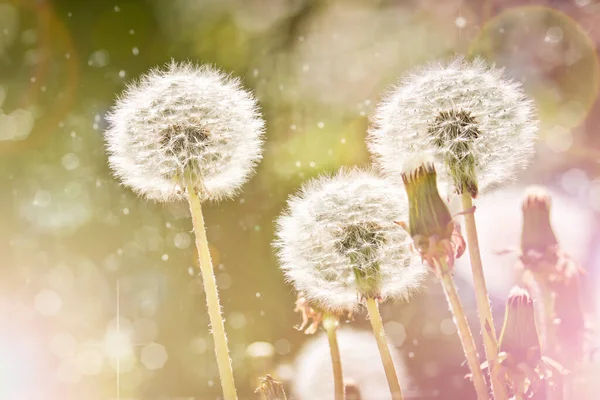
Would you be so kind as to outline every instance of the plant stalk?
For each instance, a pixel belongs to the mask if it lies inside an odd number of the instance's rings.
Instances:
[[[388,384],[393,400],[403,400],[403,396],[398,378],[388,345],[377,301],[373,297],[369,297],[366,301],[369,317],[381,357],[385,373]]]
[[[328,313],[325,316],[322,324],[326,331],[329,343],[332,364],[333,368],[334,388],[334,400],[345,400],[345,393],[341,359],[337,336],[338,319],[334,316]]]
[[[467,243],[473,276],[474,286],[477,306],[484,346],[486,358],[488,362],[492,390],[495,400],[507,400],[508,396],[502,384],[495,373],[498,360],[498,346],[489,297],[484,275],[479,245],[478,236],[474,212],[467,212],[473,208],[472,196],[464,189],[461,198],[464,215]]]
[[[227,342],[223,319],[222,318],[217,286],[207,240],[204,220],[202,210],[201,201],[192,184],[187,187],[188,197],[195,235],[195,241],[199,257],[199,265],[207,302],[207,307],[215,347],[215,351],[224,397],[225,400],[237,400],[237,397],[232,368]]]
[[[483,374],[481,370],[474,339],[472,334],[452,277],[446,261],[443,257],[435,261],[439,263],[437,267],[439,277],[441,278],[443,288],[457,327],[458,333],[472,376],[472,380],[474,385],[478,400],[489,400],[490,398]]]

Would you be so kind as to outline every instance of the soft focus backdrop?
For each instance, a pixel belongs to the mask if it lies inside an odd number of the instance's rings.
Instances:
[[[140,199],[110,176],[103,146],[104,115],[127,82],[152,67],[174,59],[214,64],[242,78],[245,85],[256,92],[268,123],[265,155],[256,175],[237,199],[206,207],[207,226],[241,400],[254,398],[257,374],[269,371],[284,381],[294,380],[294,357],[309,337],[294,329],[301,317],[293,312],[295,296],[284,283],[272,250],[273,222],[291,192],[309,178],[345,165],[368,165],[369,158],[364,141],[369,116],[385,89],[410,67],[456,54],[478,54],[509,70],[535,100],[543,124],[535,164],[521,176],[521,186],[533,183],[548,185],[559,199],[554,210],[558,236],[588,271],[585,308],[591,317],[599,300],[592,295],[599,286],[595,245],[600,239],[597,221],[600,213],[600,108],[597,101],[600,73],[597,56],[600,39],[600,4],[594,0],[461,0],[129,0],[0,0],[0,396],[1,400],[218,399],[220,388],[201,285],[197,278],[191,223],[186,204],[153,204]],[[474,395],[466,379],[462,351],[440,289],[433,281],[408,304],[387,304],[381,309],[390,338],[406,364],[404,381],[411,381],[414,398],[463,399]],[[486,273],[492,284],[497,329],[501,325],[506,292],[511,285],[514,258],[494,256],[491,252],[519,245],[521,188],[481,199],[481,231],[488,256]],[[466,261],[456,277],[475,333],[479,331]],[[368,328],[364,315],[356,315],[353,327]]]

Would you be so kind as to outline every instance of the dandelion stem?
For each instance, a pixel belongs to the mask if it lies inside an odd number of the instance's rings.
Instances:
[[[478,400],[487,400],[490,398],[483,374],[480,367],[474,339],[461,303],[449,268],[445,259],[441,258],[436,261],[439,277],[441,278],[443,288],[457,327],[460,340],[472,375],[472,379],[477,395]]]
[[[497,340],[487,288],[483,271],[476,224],[475,217],[473,212],[465,212],[464,216],[467,241],[473,277],[478,312],[486,357],[489,367],[492,391],[496,400],[506,400],[508,397],[502,384],[494,372],[497,364],[498,346]],[[473,208],[472,196],[464,189],[461,197],[462,203],[463,211],[467,211]]]
[[[337,335],[338,319],[334,316],[328,313],[324,316],[323,325],[326,331],[329,343],[331,357],[333,369],[335,400],[343,400],[345,399],[342,367],[339,346],[338,345]]]
[[[376,340],[382,361],[388,384],[393,400],[403,400],[402,392],[393,361],[389,349],[377,301],[373,297],[369,297],[366,301],[369,317]]]
[[[196,245],[199,257],[199,263],[204,289],[206,295],[208,312],[211,326],[220,378],[225,400],[237,400],[237,396],[234,382],[233,371],[229,354],[223,319],[222,318],[217,287],[211,259],[208,244],[200,199],[193,185],[189,185],[187,189],[190,208],[196,240]]]
[[[551,289],[548,285],[538,283],[542,299],[543,311],[542,310],[544,330],[543,343],[544,353],[559,361],[561,358],[557,350],[557,341],[554,320],[555,316],[554,299],[554,295]],[[547,396],[548,400],[562,400],[564,392],[564,381],[562,376],[558,375],[553,378],[552,385],[549,379],[546,383]]]

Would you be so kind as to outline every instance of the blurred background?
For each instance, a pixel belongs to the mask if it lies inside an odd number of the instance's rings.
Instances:
[[[103,145],[104,115],[127,83],[148,69],[174,59],[212,64],[243,78],[244,85],[256,92],[267,122],[267,138],[263,163],[237,199],[205,207],[208,233],[220,291],[240,399],[256,399],[257,375],[269,372],[287,384],[302,375],[301,385],[329,385],[329,374],[302,374],[294,358],[311,337],[293,328],[301,319],[294,311],[295,294],[284,282],[271,247],[274,220],[287,199],[305,180],[344,165],[368,165],[370,161],[364,140],[370,114],[387,87],[412,66],[458,54],[479,54],[509,71],[535,100],[542,124],[537,156],[531,168],[519,178],[519,185],[479,199],[478,217],[497,330],[501,325],[506,295],[513,282],[515,256],[498,256],[495,251],[519,246],[523,186],[534,183],[548,186],[555,199],[553,218],[559,239],[587,271],[585,307],[592,323],[600,299],[593,296],[599,286],[598,257],[600,198],[600,108],[597,101],[600,73],[596,51],[600,40],[600,2],[593,0],[524,1],[520,0],[112,0],[0,0],[0,400],[218,399],[221,392],[198,270],[187,204],[153,204],[137,197],[110,176]],[[460,344],[439,284],[433,279],[409,304],[384,304],[381,310],[390,339],[397,351],[404,382],[411,382],[410,399],[471,399],[473,394]],[[455,276],[475,334],[479,331],[468,263],[463,261]],[[369,323],[361,313],[348,326],[367,330]],[[287,386],[291,398],[303,399],[302,392]]]

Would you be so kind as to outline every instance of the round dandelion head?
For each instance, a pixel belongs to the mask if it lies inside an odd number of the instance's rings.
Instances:
[[[408,74],[389,94],[377,108],[369,134],[369,147],[384,172],[393,176],[400,176],[406,156],[414,153],[431,152],[435,155],[441,180],[452,183],[458,193],[466,191],[475,196],[481,191],[492,188],[513,178],[516,173],[527,165],[533,154],[538,125],[535,115],[533,102],[526,97],[520,84],[506,77],[503,70],[490,67],[481,58],[471,62],[460,58],[448,64],[432,64]]]
[[[123,95],[119,98],[108,116],[109,126],[106,137],[110,165],[113,171],[123,182],[140,194],[152,199],[162,201],[177,199],[183,196],[185,188],[191,185],[195,187],[204,200],[217,200],[234,195],[251,174],[260,159],[264,126],[256,101],[252,94],[242,88],[240,82],[211,67],[173,62],[164,69],[154,69],[129,86]]]
[[[395,222],[406,220],[408,215],[406,196],[402,190],[368,172],[357,170],[345,170],[332,177],[324,177],[312,181],[305,185],[299,195],[291,197],[288,203],[288,210],[277,221],[277,239],[275,243],[283,270],[288,280],[313,304],[324,310],[337,312],[352,311],[359,305],[362,297],[395,298],[406,298],[412,290],[419,286],[425,274],[425,268],[410,247],[411,239],[404,229]]]

